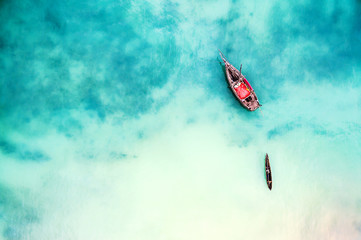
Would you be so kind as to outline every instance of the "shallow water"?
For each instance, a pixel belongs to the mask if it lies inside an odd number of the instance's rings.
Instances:
[[[361,239],[361,146],[361,5],[360,1],[290,1],[282,3],[275,1],[135,1],[85,1],[2,0],[0,4],[0,170],[0,239],[180,239],[318,239]],[[249,112],[240,106],[227,87],[217,49],[221,49],[231,63],[237,67],[243,62],[242,71],[254,88],[263,106],[260,110]],[[269,153],[273,177],[273,190],[268,191],[264,174],[264,154]]]

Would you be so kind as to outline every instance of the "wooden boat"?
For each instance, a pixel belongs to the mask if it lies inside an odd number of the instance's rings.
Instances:
[[[270,166],[268,154],[266,154],[265,160],[265,164],[266,178],[268,187],[271,191],[272,187],[272,177],[271,168]]]
[[[222,59],[225,65],[226,77],[227,75],[227,80],[232,91],[235,96],[244,107],[251,111],[254,111],[261,106],[262,106],[259,102],[257,97],[253,89],[245,77],[241,72],[242,66],[241,64],[240,70],[238,70],[232,65],[228,62],[221,51],[219,51]]]

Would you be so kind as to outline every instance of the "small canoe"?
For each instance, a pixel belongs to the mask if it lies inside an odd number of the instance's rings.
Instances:
[[[257,97],[252,87],[247,80],[243,74],[241,73],[242,65],[241,66],[240,70],[238,70],[232,65],[227,61],[225,57],[221,51],[219,51],[222,59],[225,65],[225,69],[228,83],[233,93],[238,100],[244,107],[250,111],[254,111],[261,106],[262,106],[259,102]]]
[[[271,191],[272,187],[272,177],[271,168],[270,166],[268,154],[266,154],[265,161],[265,166],[266,178],[268,187]]]

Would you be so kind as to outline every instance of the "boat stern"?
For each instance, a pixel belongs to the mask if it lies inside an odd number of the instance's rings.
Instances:
[[[251,94],[246,98],[242,100],[242,104],[250,111],[254,111],[260,107],[261,105],[258,100],[254,93]]]

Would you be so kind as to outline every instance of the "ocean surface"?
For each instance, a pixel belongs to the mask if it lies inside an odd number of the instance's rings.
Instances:
[[[198,0],[65,0],[0,0],[0,240],[192,240],[323,239],[361,240],[361,2],[354,0],[251,1],[239,0],[212,1]],[[238,103],[227,86],[217,49],[221,50],[235,67],[243,66],[242,72],[252,85],[263,107],[251,113]],[[265,181],[264,158],[269,153],[273,177],[273,188],[270,192]]]

